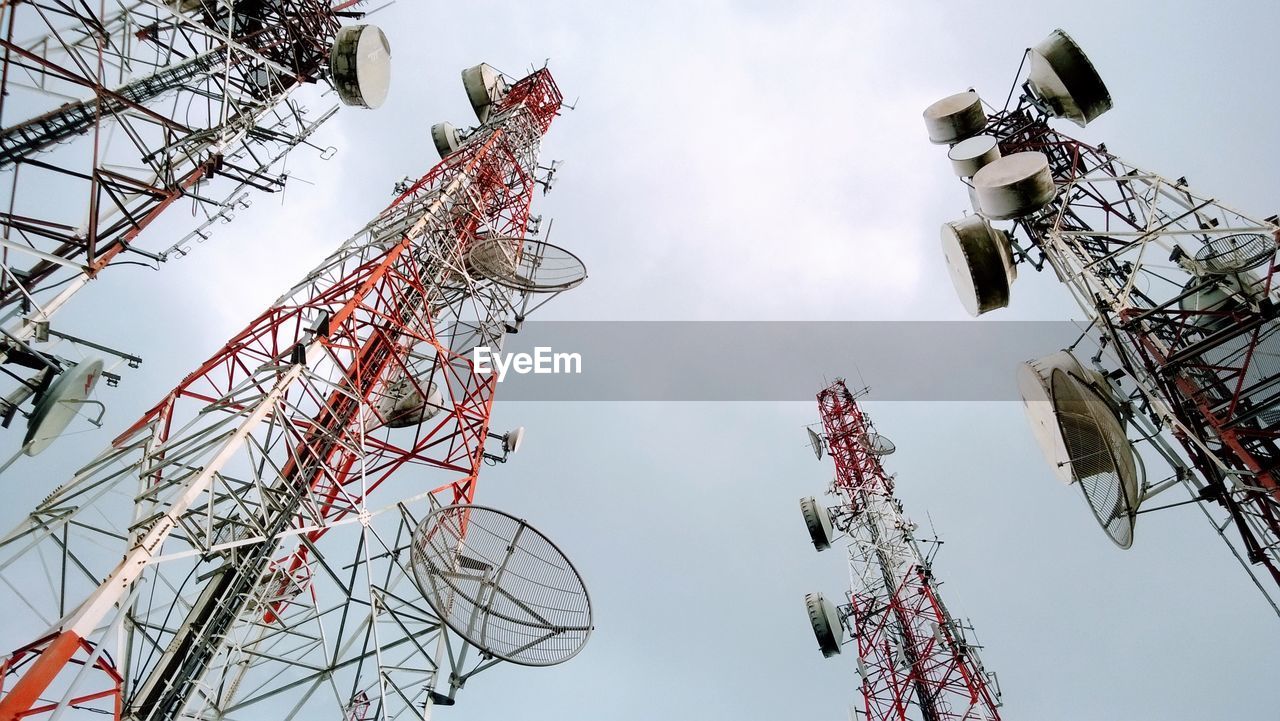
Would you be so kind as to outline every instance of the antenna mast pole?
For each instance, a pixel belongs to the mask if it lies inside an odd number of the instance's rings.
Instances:
[[[817,395],[827,449],[837,468],[831,493],[840,501],[830,512],[834,524],[849,535],[850,601],[843,614],[857,647],[863,702],[859,716],[870,721],[900,721],[999,720],[999,693],[993,673],[986,672],[965,626],[951,616],[942,600],[929,555],[922,552],[912,524],[894,495],[894,480],[884,469],[874,443],[879,437],[843,380],[838,380]]]
[[[486,452],[496,376],[473,372],[472,347],[499,347],[527,293],[482,273],[523,261],[541,139],[559,110],[562,94],[545,68],[516,82],[486,108],[487,120],[462,144],[178,385],[99,456],[37,506],[26,521],[0,540],[6,622],[0,721],[85,709],[136,719],[272,714],[358,718],[423,717],[433,703],[449,702],[468,677],[495,663],[487,657],[464,669],[465,652],[447,644],[443,668],[435,651],[445,629],[406,576],[410,539],[419,519],[442,505],[471,502]],[[450,683],[447,697],[425,686],[441,672]],[[33,638],[12,639],[35,628],[48,628]],[[378,488],[382,507],[367,505]]]

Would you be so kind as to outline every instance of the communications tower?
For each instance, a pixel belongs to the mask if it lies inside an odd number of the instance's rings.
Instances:
[[[41,715],[128,719],[220,718],[343,719],[426,718],[477,673],[503,660],[532,666],[557,664],[578,653],[591,631],[590,603],[580,578],[555,545],[518,518],[472,504],[482,465],[503,461],[520,446],[523,430],[497,435],[489,427],[497,376],[473,371],[472,348],[499,348],[530,311],[586,278],[580,260],[528,231],[542,137],[561,107],[561,93],[545,68],[511,84],[487,66],[484,73],[463,73],[472,102],[486,119],[446,157],[192,373],[70,480],[53,490],[18,527],[0,539],[0,605],[3,609],[0,720]]]
[[[155,267],[181,254],[252,203],[253,193],[282,191],[287,179],[286,156],[299,145],[311,145],[314,132],[338,110],[321,92],[297,93],[308,84],[334,88],[344,104],[372,108],[383,103],[389,83],[389,44],[376,26],[341,24],[363,14],[349,9],[357,0],[115,0],[88,3],[34,0],[0,3],[0,343],[0,424],[7,428],[19,413],[28,419],[24,450],[34,456],[86,402],[76,386],[91,388],[103,374],[114,384],[116,367],[137,365],[141,359],[109,346],[113,339],[79,337],[50,322],[77,292],[108,268],[124,264]],[[174,219],[159,232],[143,233],[163,216]],[[54,385],[79,363],[81,377]],[[48,421],[49,405],[64,406]],[[181,221],[174,208],[196,220]]]
[[[824,657],[840,653],[846,628],[855,646],[862,702],[853,716],[870,721],[998,720],[1000,700],[995,674],[984,669],[970,628],[952,616],[944,604],[931,565],[936,544],[920,538],[894,494],[894,477],[886,472],[880,459],[896,450],[892,443],[876,431],[857,401],[864,393],[852,394],[841,379],[817,394],[823,434],[809,430],[812,446],[820,459],[824,448],[834,461],[836,473],[828,494],[835,498],[835,506],[825,507],[812,497],[801,499],[801,509],[813,543],[819,552],[831,547],[839,531],[847,537],[850,589],[846,603],[838,607],[819,593],[806,595],[806,610]]]
[[[1057,130],[1062,119],[1085,127],[1112,107],[1112,98],[1092,62],[1066,33],[1058,29],[1028,51],[1004,107],[987,107],[973,90],[941,99],[923,113],[931,141],[948,145],[953,170],[969,188],[974,214],[942,226],[943,248],[961,301],[973,316],[1007,306],[1017,267],[1050,268],[1091,321],[1086,333],[1098,351],[1084,360],[1069,349],[1027,364],[1019,372],[1019,386],[1037,438],[1060,479],[1079,486],[1095,518],[1119,547],[1130,547],[1140,505],[1169,488],[1184,487],[1280,614],[1273,597],[1280,575],[1280,327],[1277,317],[1277,217],[1249,216],[1190,186],[1186,178],[1166,178],[1123,161],[1102,144],[1085,143]],[[1167,479],[1150,480],[1130,435],[1158,455],[1171,470]]]

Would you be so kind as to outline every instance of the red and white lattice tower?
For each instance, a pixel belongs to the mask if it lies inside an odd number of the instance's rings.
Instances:
[[[806,597],[807,609],[823,654],[829,656],[840,652],[843,628],[847,627],[857,651],[862,703],[856,710],[856,718],[880,721],[999,720],[999,692],[995,676],[983,667],[971,630],[951,615],[941,598],[940,585],[932,571],[932,553],[927,553],[894,493],[894,477],[886,472],[880,459],[895,449],[891,443],[877,432],[842,379],[817,394],[824,434],[813,436],[815,448],[825,448],[835,463],[836,473],[830,493],[838,499],[836,506],[824,509],[812,498],[802,499],[802,511],[817,549],[829,548],[837,530],[847,534],[851,586],[847,605],[838,608],[815,593]]]
[[[141,719],[267,717],[271,718],[424,718],[475,673],[497,662],[490,652],[468,657],[467,645],[447,635],[439,613],[426,603],[408,568],[417,522],[439,507],[472,501],[482,464],[505,459],[520,437],[489,432],[496,376],[473,372],[472,347],[500,347],[531,307],[583,280],[585,270],[544,283],[537,264],[557,254],[528,231],[541,139],[561,106],[561,94],[544,68],[510,85],[491,75],[482,109],[487,119],[449,155],[191,374],[71,479],[51,492],[18,527],[0,539],[4,649],[0,719],[7,721],[42,713]],[[544,648],[533,638],[507,655],[532,665],[559,659],[527,656]]]
[[[52,380],[84,357],[104,352],[116,358],[107,368],[138,364],[138,358],[102,345],[113,339],[80,339],[63,327],[50,327],[51,319],[84,286],[114,264],[156,266],[182,253],[252,202],[253,193],[281,191],[287,179],[285,159],[338,110],[319,90],[298,94],[306,86],[334,87],[344,104],[378,107],[388,91],[389,47],[377,27],[340,23],[362,14],[346,9],[360,0],[111,0],[90,3],[55,0],[17,0],[0,4],[0,280],[0,378],[0,414],[6,427],[29,397],[38,405]],[[163,216],[174,219],[159,233],[144,232]],[[170,212],[174,207],[195,218],[194,229]]]
[[[1026,365],[1018,381],[1036,434],[1061,479],[1079,486],[1097,521],[1118,546],[1129,548],[1140,504],[1166,489],[1184,486],[1275,608],[1274,587],[1280,583],[1280,323],[1277,319],[1278,220],[1246,215],[1189,186],[1185,178],[1169,179],[1124,162],[1102,145],[1083,142],[1058,131],[1053,123],[1068,119],[1083,128],[1112,107],[1111,97],[1092,63],[1070,37],[1059,29],[1027,52],[1021,94],[1001,108],[985,108],[973,90],[947,98],[925,112],[932,140],[949,144],[953,167],[970,188],[975,214],[943,226],[943,242],[961,298],[974,316],[1007,305],[1016,264],[1053,270],[1092,323],[1087,334],[1099,349],[1089,364],[1064,351]],[[1148,481],[1129,433],[1173,468],[1168,481]]]

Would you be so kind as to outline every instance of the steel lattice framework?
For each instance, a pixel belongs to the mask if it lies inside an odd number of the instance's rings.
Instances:
[[[1184,179],[1170,180],[1123,162],[1101,145],[1090,145],[1053,130],[1043,107],[1028,93],[1010,107],[989,115],[987,132],[997,137],[1002,152],[1037,151],[1047,155],[1058,196],[1048,206],[1015,222],[1014,236],[1022,241],[1021,259],[1051,267],[1095,325],[1102,348],[1121,373],[1132,382],[1131,406],[1157,429],[1169,429],[1199,474],[1185,473],[1185,464],[1165,451],[1181,479],[1206,510],[1220,535],[1238,539],[1232,550],[1273,582],[1280,582],[1280,358],[1280,331],[1274,298],[1277,269],[1275,250],[1280,231],[1275,218],[1249,217],[1190,187]],[[1203,259],[1220,248],[1234,249],[1243,240],[1260,245],[1262,261],[1254,268],[1222,272]],[[1196,300],[1220,292],[1225,301],[1208,306]]]
[[[951,616],[942,600],[931,568],[931,555],[924,553],[915,534],[915,526],[903,513],[902,505],[894,496],[894,478],[886,473],[875,450],[873,426],[842,379],[837,381],[817,395],[827,447],[837,469],[832,489],[841,504],[832,510],[833,522],[849,536],[850,602],[843,614],[857,645],[863,702],[858,717],[873,720],[901,720],[998,719],[999,694],[994,675],[985,670],[967,628]]]
[[[118,0],[90,3],[55,0],[14,0],[0,4],[0,195],[0,321],[9,339],[0,348],[0,360],[38,370],[63,367],[58,341],[80,340],[48,329],[50,318],[81,288],[113,263],[156,265],[208,236],[212,225],[231,220],[237,210],[250,204],[252,191],[278,192],[285,184],[284,158],[336,112],[336,105],[311,113],[293,91],[326,78],[339,19],[353,0],[334,6],[327,0]],[[176,205],[189,206],[198,227],[165,226],[182,238],[151,242],[140,234]]]
[[[444,697],[434,689],[447,681],[449,698],[470,676],[497,662],[451,639],[406,572],[411,531],[432,507],[472,501],[486,449],[496,376],[472,373],[471,347],[498,346],[530,309],[531,297],[476,276],[466,257],[478,241],[520,246],[527,232],[540,142],[561,105],[561,94],[545,68],[516,82],[484,125],[193,373],[68,482],[58,488],[0,543],[7,649],[0,719],[86,708],[126,718],[422,718]],[[383,399],[408,379],[428,399],[431,386],[441,390],[440,412],[415,426],[389,422]]]

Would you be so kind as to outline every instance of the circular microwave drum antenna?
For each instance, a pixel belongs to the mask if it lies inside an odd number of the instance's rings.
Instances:
[[[525,428],[521,426],[510,431],[503,436],[503,450],[507,453],[517,453],[522,444],[525,434]]]
[[[1016,275],[1010,242],[1005,232],[993,228],[982,216],[973,215],[943,225],[941,231],[941,243],[950,278],[961,303],[969,314],[975,317],[992,310],[1008,307],[1011,285]]]
[[[421,522],[413,534],[410,564],[414,580],[429,604],[448,627],[485,653],[522,666],[550,666],[569,660],[583,648],[593,627],[590,599],[579,573],[556,545],[524,521],[492,508],[455,504],[438,509]]]
[[[807,497],[800,500],[801,510],[809,533],[816,550],[821,551],[830,548],[834,539],[834,531],[829,511],[818,503],[814,497]]]
[[[977,135],[972,137],[962,140],[951,147],[948,152],[948,157],[957,176],[964,178],[972,177],[981,168],[1000,158],[1001,154],[995,137],[987,135]]]
[[[1215,273],[1233,273],[1242,272],[1262,265],[1274,256],[1276,249],[1276,242],[1273,237],[1262,234],[1245,233],[1218,237],[1205,244],[1196,252],[1195,259],[1209,271]]]
[[[1030,69],[1028,79],[1034,94],[1049,107],[1053,116],[1067,119],[1082,127],[1112,108],[1112,99],[1098,72],[1081,48],[1062,29],[1056,29],[1045,39],[1030,50]]]
[[[408,376],[404,376],[388,384],[376,405],[377,414],[384,420],[384,425],[391,428],[404,428],[418,425],[435,416],[443,408],[443,399],[440,391],[433,382],[426,380],[418,381]]]
[[[810,593],[805,596],[806,610],[820,649],[824,657],[830,657],[840,653],[840,646],[843,635],[842,627],[837,610],[831,602],[825,599],[821,593]]]
[[[1240,307],[1242,303],[1231,291],[1242,292],[1240,285],[1234,278],[1227,276],[1212,280],[1192,277],[1184,287],[1184,295],[1179,302],[1179,309],[1197,314],[1190,319],[1192,324],[1211,332],[1219,329],[1232,322],[1228,314]]]
[[[1047,156],[1042,153],[1032,151],[1016,153],[999,158],[978,170],[973,177],[973,184],[983,215],[996,220],[1004,220],[1018,218],[1037,211],[1055,198],[1056,191]]]
[[[458,150],[459,144],[458,130],[450,122],[442,122],[433,125],[430,131],[433,142],[442,160]]]
[[[1079,485],[1096,520],[1115,544],[1121,548],[1129,548],[1132,544],[1136,512],[1141,499],[1141,485],[1134,450],[1126,435],[1124,427],[1111,406],[1097,390],[1085,381],[1061,369],[1055,369],[1051,376],[1051,390],[1054,409],[1067,453],[1067,466],[1073,480]]]
[[[810,445],[817,459],[821,460],[823,456],[824,444],[821,436],[810,428],[806,428],[806,432],[809,438]]]
[[[390,46],[384,33],[375,25],[355,25],[340,27],[330,54],[330,65],[331,77],[340,99],[345,105],[375,109],[384,103],[389,90],[390,78]]]
[[[34,456],[42,452],[59,437],[78,413],[81,406],[91,393],[101,376],[104,365],[102,359],[92,358],[81,362],[60,374],[49,386],[41,396],[29,418],[22,451],[29,456]]]
[[[465,91],[478,119],[482,123],[487,122],[493,106],[501,100],[507,94],[508,86],[504,77],[493,67],[484,63],[462,70],[462,79]]]
[[[896,451],[896,446],[891,440],[884,436],[876,433],[871,433],[866,442],[866,451],[872,455],[879,456],[885,456],[890,455]]]
[[[923,115],[929,139],[934,144],[951,144],[980,132],[986,127],[987,117],[977,92],[967,91],[946,97],[928,106]]]
[[[506,288],[528,293],[560,292],[574,288],[585,280],[587,275],[584,263],[572,252],[538,239],[525,239],[497,236],[487,236],[477,240],[468,251],[467,262],[472,273]]]

